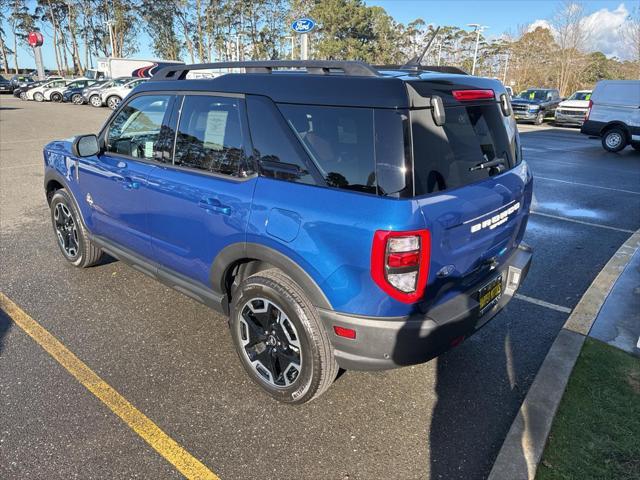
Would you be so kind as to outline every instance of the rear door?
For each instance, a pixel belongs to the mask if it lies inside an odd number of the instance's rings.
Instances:
[[[525,163],[521,162],[519,140],[513,116],[503,114],[500,104],[495,98],[480,100],[456,101],[449,92],[439,91],[445,103],[446,120],[443,126],[437,126],[434,122],[431,108],[411,110],[416,198],[432,236],[430,283],[439,284],[440,288],[428,288],[427,293],[444,299],[490,276],[492,270],[508,257],[520,242],[526,225],[531,197],[531,178]],[[482,164],[500,160],[503,164],[483,169]],[[496,88],[496,98],[501,93]]]
[[[170,124],[174,126],[169,135],[174,142],[172,146],[173,156],[151,173],[149,180],[151,192],[149,215],[153,255],[161,267],[210,287],[209,275],[213,259],[226,245],[244,242],[249,213],[257,176],[252,173],[248,163],[250,151],[243,96],[220,94],[190,94],[179,99]]]

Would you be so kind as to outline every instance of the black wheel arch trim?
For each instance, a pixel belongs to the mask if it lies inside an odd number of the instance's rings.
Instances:
[[[45,196],[48,204],[50,199],[46,197],[48,189],[50,182],[54,181],[61,185],[67,192],[71,200],[74,204],[75,210],[77,211],[83,226],[88,233],[89,230],[84,219],[82,211],[79,207],[78,203],[71,189],[69,188],[68,181],[65,177],[58,172],[54,170],[47,170],[45,174],[44,181]]]
[[[222,295],[227,295],[226,279],[230,269],[239,262],[255,260],[265,262],[281,270],[295,281],[306,293],[314,306],[325,309],[332,310],[333,308],[326,296],[315,281],[299,264],[277,250],[258,243],[236,243],[228,246],[218,253],[210,269],[210,281],[213,291]]]

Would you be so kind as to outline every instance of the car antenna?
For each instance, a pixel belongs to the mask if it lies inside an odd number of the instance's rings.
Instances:
[[[419,68],[424,57],[429,50],[439,31],[441,27],[439,25],[435,30],[431,38],[426,46],[420,55],[412,58],[408,62],[401,66],[401,69]]]

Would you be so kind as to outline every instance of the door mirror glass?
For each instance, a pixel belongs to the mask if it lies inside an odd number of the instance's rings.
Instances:
[[[97,136],[93,134],[88,134],[75,137],[72,150],[74,155],[80,157],[87,157],[96,155],[100,153],[100,149]]]

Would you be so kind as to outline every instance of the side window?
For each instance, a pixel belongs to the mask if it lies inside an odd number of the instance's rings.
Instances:
[[[182,105],[175,145],[174,165],[209,172],[234,176],[240,176],[240,168],[245,162],[241,118],[240,114],[242,106],[241,99],[235,98],[198,95],[185,97]]]
[[[119,111],[109,126],[106,137],[106,151],[139,158],[153,159],[160,136],[161,125],[171,99],[171,95],[142,95],[131,100]]]
[[[374,109],[366,108],[336,107],[303,105],[278,104],[279,108],[287,121],[305,147],[328,186],[377,194],[375,168],[374,145]]]
[[[258,96],[247,96],[247,103],[249,124],[255,157],[258,161],[261,175],[266,177],[309,184],[317,184],[312,174],[313,167],[308,156],[293,134],[280,113],[270,99]]]

